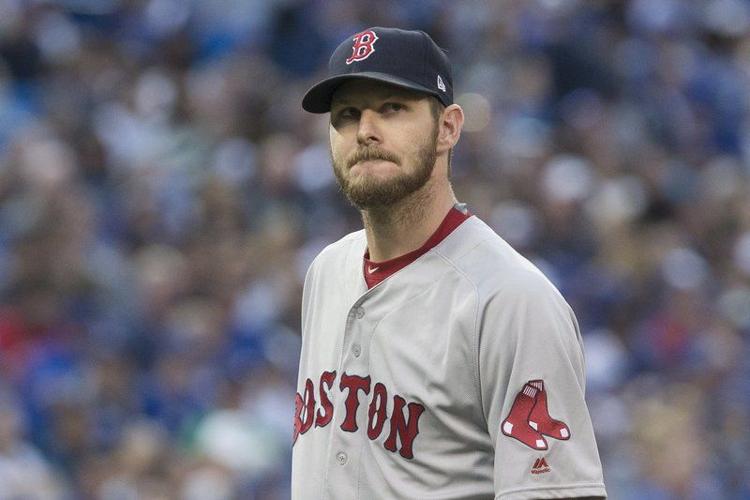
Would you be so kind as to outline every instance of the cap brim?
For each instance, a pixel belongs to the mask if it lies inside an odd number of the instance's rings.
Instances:
[[[302,107],[307,111],[313,113],[325,113],[330,111],[332,97],[335,92],[345,81],[355,79],[362,79],[382,82],[399,87],[404,88],[437,96],[437,92],[431,90],[425,87],[405,79],[399,78],[388,74],[376,72],[362,72],[357,73],[333,76],[318,83],[309,89],[303,98],[302,103]]]

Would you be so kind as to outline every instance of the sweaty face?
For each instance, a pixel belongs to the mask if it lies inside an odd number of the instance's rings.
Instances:
[[[401,200],[423,187],[430,178],[435,164],[438,128],[431,112],[428,99],[421,95],[378,83],[355,80],[342,86],[335,94],[331,110],[331,155],[335,174],[343,192],[354,205],[362,209],[388,206]]]

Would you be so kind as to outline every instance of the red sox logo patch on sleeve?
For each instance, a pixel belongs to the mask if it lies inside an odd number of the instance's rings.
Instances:
[[[347,66],[348,65],[356,61],[361,61],[368,58],[375,50],[374,45],[378,38],[375,32],[371,30],[366,30],[355,35],[353,38],[354,43],[352,49],[353,49],[352,54],[346,61]]]
[[[560,440],[567,440],[571,437],[569,427],[563,422],[552,418],[549,413],[546,393],[543,380],[529,380],[517,395],[508,415],[501,425],[502,432],[507,436],[511,437],[536,450],[547,450],[548,446],[545,436]]]

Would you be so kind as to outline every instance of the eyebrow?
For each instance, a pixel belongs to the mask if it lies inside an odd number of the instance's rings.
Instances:
[[[338,105],[350,105],[351,103],[349,100],[345,99],[340,99],[332,98],[331,102],[331,106]]]

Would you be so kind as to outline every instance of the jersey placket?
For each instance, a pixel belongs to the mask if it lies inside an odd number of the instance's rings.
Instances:
[[[368,292],[356,301],[349,311],[347,318],[340,362],[338,368],[339,392],[338,397],[334,402],[334,416],[336,428],[330,434],[327,479],[328,498],[354,499],[359,494],[356,490],[357,481],[351,481],[352,477],[360,478],[361,458],[366,436],[368,395],[371,391],[371,378],[369,374],[369,353],[367,347],[372,330],[377,323],[371,311],[366,310]],[[342,489],[342,485],[347,485],[349,490]]]

